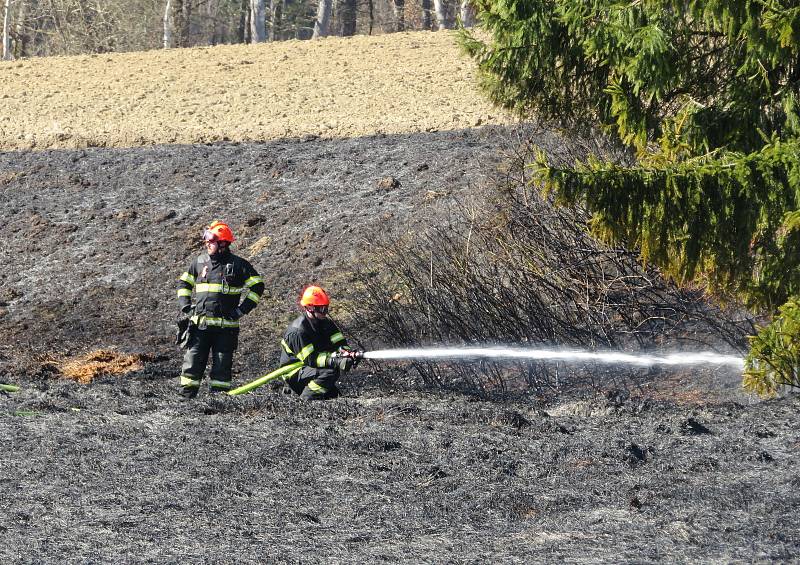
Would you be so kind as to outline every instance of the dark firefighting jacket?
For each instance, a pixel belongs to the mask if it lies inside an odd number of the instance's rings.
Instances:
[[[280,365],[285,366],[298,361],[303,361],[304,365],[317,368],[327,368],[332,353],[340,349],[347,348],[347,342],[344,336],[334,322],[327,318],[311,322],[306,315],[302,314],[289,325],[281,342],[281,352]],[[302,368],[289,374],[287,378]]]
[[[247,313],[257,306],[264,289],[263,279],[248,261],[227,251],[218,257],[203,253],[194,260],[180,278],[177,292],[180,310],[185,311],[187,306],[193,307],[192,321],[199,327],[239,328],[238,317]],[[192,294],[194,290],[194,303],[192,303]],[[242,301],[242,293],[246,293]]]

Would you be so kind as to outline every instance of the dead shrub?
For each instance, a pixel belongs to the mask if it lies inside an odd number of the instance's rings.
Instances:
[[[360,330],[385,347],[514,345],[519,347],[606,350],[655,353],[665,350],[719,349],[742,352],[747,346],[745,335],[753,323],[737,311],[726,311],[707,299],[700,288],[681,288],[662,277],[656,269],[642,265],[635,250],[604,245],[588,233],[588,215],[580,209],[557,207],[527,183],[525,155],[509,167],[506,176],[476,195],[475,202],[455,207],[424,233],[381,243],[371,267],[358,273],[360,293],[354,318],[359,320]],[[638,386],[663,374],[659,369],[636,369],[596,364],[577,365],[547,362],[484,361],[467,363],[409,361],[425,387],[455,389],[488,397],[521,393],[543,399],[569,391]]]

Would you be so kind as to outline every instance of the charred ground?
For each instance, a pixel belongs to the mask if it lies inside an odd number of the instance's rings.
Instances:
[[[348,390],[348,398],[324,405],[306,405],[267,391],[244,399],[178,404],[166,376],[151,369],[120,379],[102,379],[85,388],[60,381],[38,382],[16,399],[3,401],[3,562],[176,562],[183,563],[336,562],[747,562],[794,561],[797,555],[796,508],[797,398],[748,406],[735,403],[700,407],[616,398],[564,405],[548,413],[527,405],[472,402],[462,397]]]
[[[367,367],[344,383],[345,398],[325,405],[306,405],[266,387],[247,397],[178,402],[175,380],[180,356],[171,344],[175,278],[197,248],[198,229],[213,216],[222,216],[238,227],[239,249],[266,276],[268,298],[246,323],[235,375],[240,384],[275,364],[277,334],[292,314],[297,288],[308,279],[325,282],[346,302],[350,269],[367,256],[377,235],[417,229],[477,188],[501,160],[508,132],[492,129],[333,141],[313,138],[265,143],[8,153],[0,155],[5,215],[1,380],[22,385],[22,391],[0,398],[2,562],[472,562],[767,561],[796,559],[800,543],[795,517],[798,510],[796,396],[761,403],[731,391],[727,401],[706,402],[701,395],[654,399],[619,392],[547,406],[521,401],[498,403],[400,385],[378,367]],[[70,380],[76,357],[97,349],[109,349],[120,370],[90,373],[90,385]]]

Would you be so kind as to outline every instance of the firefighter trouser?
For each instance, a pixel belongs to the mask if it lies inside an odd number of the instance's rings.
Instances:
[[[212,361],[209,379],[209,386],[212,391],[226,391],[231,389],[233,355],[238,345],[239,329],[223,328],[213,328],[201,329],[194,327],[183,362],[180,379],[183,392],[185,396],[194,396],[199,389],[205,370],[210,353]]]
[[[339,375],[339,369],[317,368],[305,366],[296,373],[285,381],[292,391],[299,395],[305,400],[322,400],[335,398],[339,396],[339,391],[336,385]]]

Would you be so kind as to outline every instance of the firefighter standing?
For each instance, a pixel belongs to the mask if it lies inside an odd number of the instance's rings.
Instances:
[[[180,310],[189,320],[189,334],[185,344],[187,349],[184,358],[180,377],[181,393],[186,398],[193,398],[197,395],[205,370],[209,353],[212,357],[209,386],[211,392],[229,391],[231,387],[233,354],[238,345],[239,319],[257,306],[264,289],[263,280],[248,261],[233,254],[228,247],[234,240],[232,231],[226,223],[215,221],[202,233],[206,251],[193,260],[186,272],[181,275],[177,292]],[[192,304],[192,291],[194,291],[194,304]]]
[[[320,400],[339,397],[339,390],[336,385],[341,373],[351,369],[360,356],[360,352],[350,350],[342,333],[336,325],[327,315],[330,301],[326,292],[320,286],[309,286],[304,291],[299,302],[304,312],[288,326],[281,343],[282,347],[280,365],[285,366],[298,361],[304,362],[302,366],[284,377],[286,385],[304,400]]]

